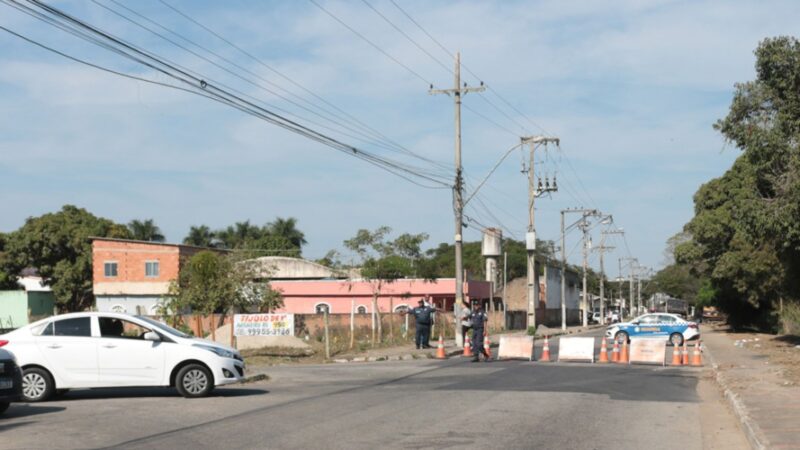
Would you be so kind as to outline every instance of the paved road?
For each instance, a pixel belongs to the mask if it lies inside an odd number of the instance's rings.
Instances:
[[[711,420],[727,414],[713,389],[697,389],[703,382],[701,369],[575,364],[549,364],[512,361],[473,364],[459,357],[445,361],[431,360],[275,368],[268,382],[219,389],[214,397],[188,401],[167,390],[73,391],[58,401],[37,405],[14,405],[0,422],[0,448],[300,448],[438,448],[449,447],[582,449],[587,448],[636,448],[665,449],[744,448],[744,442],[732,421]]]

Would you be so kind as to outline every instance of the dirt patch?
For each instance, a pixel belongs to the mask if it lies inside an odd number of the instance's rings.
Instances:
[[[740,332],[731,330],[725,325],[716,325],[715,329],[727,333],[736,346],[749,349],[764,357],[777,371],[784,380],[783,385],[788,386],[800,385],[800,336],[790,335],[777,335],[753,332]]]

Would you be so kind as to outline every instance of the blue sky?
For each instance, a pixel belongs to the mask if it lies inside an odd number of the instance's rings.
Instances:
[[[561,208],[584,206],[610,213],[626,232],[627,248],[644,266],[661,267],[665,242],[692,217],[692,196],[700,184],[723,173],[739,153],[711,129],[714,122],[725,115],[736,83],[754,79],[753,50],[764,37],[795,33],[800,3],[789,1],[558,1],[434,2],[397,0],[398,4],[450,51],[461,50],[463,64],[480,79],[464,73],[471,86],[483,81],[498,93],[467,94],[463,114],[463,162],[472,187],[522,135],[548,133],[561,137],[562,147],[537,154],[537,173],[558,176],[560,191],[537,201],[537,231],[541,238],[558,239]],[[424,189],[331,149],[204,98],[110,75],[53,55],[0,31],[0,228],[4,233],[18,228],[26,219],[72,203],[119,222],[152,217],[173,243],[182,240],[191,225],[222,227],[244,219],[260,225],[277,217],[296,217],[309,242],[303,255],[316,259],[354,235],[357,229],[389,225],[397,232],[430,233],[429,246],[452,240],[453,226],[450,191]],[[242,1],[208,2],[168,0],[172,4],[274,68],[409,150],[453,167],[453,100],[428,94],[428,84],[450,87],[452,59],[388,1],[369,2],[435,57],[436,63],[361,2],[319,1],[322,6],[419,74],[424,82],[371,47],[308,1]],[[60,1],[52,4],[129,41],[296,115],[311,118],[310,114],[197,58],[97,5],[101,4],[133,16],[110,0]],[[501,165],[465,213],[472,219],[464,239],[480,239],[480,225],[504,227],[506,236],[523,239],[527,220],[527,180],[520,172],[522,155],[517,150]],[[162,77],[0,4],[0,25],[92,62],[154,80],[167,81]],[[318,105],[314,98],[154,0],[119,2],[133,10]],[[384,156],[422,167],[430,164],[332,133],[343,140]],[[617,257],[629,255],[624,242],[612,237],[619,250],[606,258],[615,276]],[[580,260],[577,231],[566,236],[571,262]]]

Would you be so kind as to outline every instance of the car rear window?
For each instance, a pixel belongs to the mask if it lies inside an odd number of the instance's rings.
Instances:
[[[50,322],[40,335],[42,336],[68,336],[91,337],[91,324],[89,316],[77,318],[67,319]]]

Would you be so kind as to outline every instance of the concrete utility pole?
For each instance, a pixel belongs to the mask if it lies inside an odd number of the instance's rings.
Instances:
[[[539,136],[531,136],[529,137],[521,137],[521,145],[530,145],[530,158],[528,170],[528,184],[529,202],[528,206],[529,216],[529,223],[526,235],[527,263],[528,303],[528,316],[527,325],[535,330],[536,326],[536,307],[538,303],[538,283],[536,279],[535,249],[536,245],[535,222],[534,220],[535,210],[534,206],[535,198],[545,193],[550,192],[557,191],[557,187],[555,177],[551,186],[548,179],[544,186],[540,179],[537,187],[535,184],[534,155],[536,144],[548,144],[553,143],[558,146],[561,143],[559,138]]]
[[[464,279],[462,249],[463,204],[463,179],[461,157],[461,96],[471,92],[479,92],[485,90],[483,83],[478,87],[461,86],[460,69],[460,52],[456,52],[453,89],[433,89],[432,85],[428,93],[432,94],[445,94],[454,96],[455,112],[455,178],[454,195],[455,229],[455,273],[456,295],[454,307],[456,318],[464,299],[463,288]],[[454,323],[456,340],[459,347],[463,346],[461,339],[461,334],[458,329],[458,320]]]
[[[582,267],[582,327],[588,327],[588,308],[590,304],[588,300],[587,280],[588,258],[588,254],[589,246],[591,245],[590,240],[587,243],[588,229],[588,223],[585,214],[579,226],[582,232],[583,247],[582,256],[583,256]]]
[[[565,213],[582,213],[583,217],[568,227],[571,228],[585,221],[587,216],[597,216],[601,214],[595,209],[590,209],[577,208],[571,209],[561,210],[561,283],[561,308],[562,330],[566,329],[566,261],[565,240],[566,230],[564,224],[564,217]],[[585,291],[585,271],[584,269],[584,293]]]
[[[600,277],[600,323],[605,325],[604,290],[604,280],[605,276],[604,267],[604,252],[613,250],[616,247],[610,246],[605,246],[605,237],[611,234],[624,234],[624,231],[620,229],[614,230],[606,230],[601,232],[601,243],[597,250],[599,251]],[[613,294],[612,296],[609,298],[613,298]]]
[[[629,258],[620,258],[620,288],[622,284],[622,275],[621,273],[622,267],[621,263],[623,260],[628,261],[629,275],[629,296],[630,306],[632,310],[636,308],[636,314],[638,314],[638,307],[635,306],[633,270],[633,265],[638,262],[637,258],[627,257]]]

